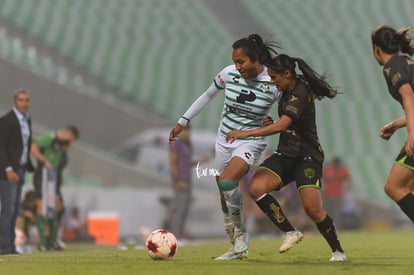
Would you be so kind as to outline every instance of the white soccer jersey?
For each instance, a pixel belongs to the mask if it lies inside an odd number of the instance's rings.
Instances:
[[[268,114],[273,103],[279,99],[281,94],[274,85],[270,83],[270,78],[268,75],[266,67],[256,78],[247,80],[242,78],[234,65],[230,65],[222,70],[214,79],[214,84],[217,89],[224,90],[225,94],[224,106],[218,131],[222,134],[225,135],[232,130],[247,130],[257,128],[263,126],[262,119]],[[256,138],[245,138],[248,139],[258,139]]]

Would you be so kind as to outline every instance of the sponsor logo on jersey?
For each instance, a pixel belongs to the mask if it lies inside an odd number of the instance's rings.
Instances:
[[[384,69],[384,71],[386,74],[388,78],[390,73],[391,68],[388,68]]]
[[[293,102],[299,99],[293,95],[292,95],[289,100],[289,102]]]
[[[224,79],[221,74],[220,75],[219,74],[217,78],[219,83],[221,85],[225,84],[224,83]]]
[[[393,75],[395,76],[393,76],[391,81],[393,86],[395,86],[400,79],[401,78],[401,74],[398,72]]]
[[[249,91],[245,90],[242,89],[240,94],[236,97],[237,102],[240,103],[244,104],[246,101],[251,102],[255,101],[257,95],[250,90]]]

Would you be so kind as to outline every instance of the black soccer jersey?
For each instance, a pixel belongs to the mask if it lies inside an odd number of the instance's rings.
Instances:
[[[278,109],[279,116],[286,115],[293,119],[291,124],[287,131],[280,133],[278,151],[288,158],[312,157],[318,161],[323,162],[324,154],[317,135],[315,106],[314,99],[314,94],[310,92],[310,89],[302,79],[298,79],[295,88],[290,92],[284,92],[280,101]]]
[[[401,55],[396,55],[389,60],[384,66],[383,69],[384,77],[385,77],[389,92],[395,100],[396,99],[403,106],[402,98],[399,92],[399,89],[403,84],[408,83],[414,88],[414,61],[407,56]]]

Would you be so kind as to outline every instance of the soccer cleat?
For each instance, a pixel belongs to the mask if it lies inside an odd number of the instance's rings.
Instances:
[[[235,254],[239,254],[244,252],[248,250],[248,243],[246,234],[245,234],[241,231],[235,231],[234,234],[234,242],[233,251]]]
[[[332,253],[332,258],[331,256],[330,261],[335,262],[346,261],[346,256],[344,252],[341,252],[337,250]]]
[[[215,260],[230,260],[243,259],[247,258],[248,254],[248,250],[245,250],[245,251],[241,253],[235,254],[233,250],[233,247],[231,247],[227,252],[220,256],[214,259]]]
[[[279,249],[279,253],[284,253],[291,249],[294,245],[294,244],[298,244],[303,238],[303,233],[297,230],[293,231],[291,231],[284,233],[283,240],[283,242]]]

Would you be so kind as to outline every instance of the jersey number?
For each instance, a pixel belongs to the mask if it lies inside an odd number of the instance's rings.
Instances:
[[[256,94],[249,90],[249,91],[241,89],[243,90],[240,90],[244,93],[239,94],[236,99],[238,103],[242,103],[243,104],[247,101],[251,102],[255,101],[256,97]]]

